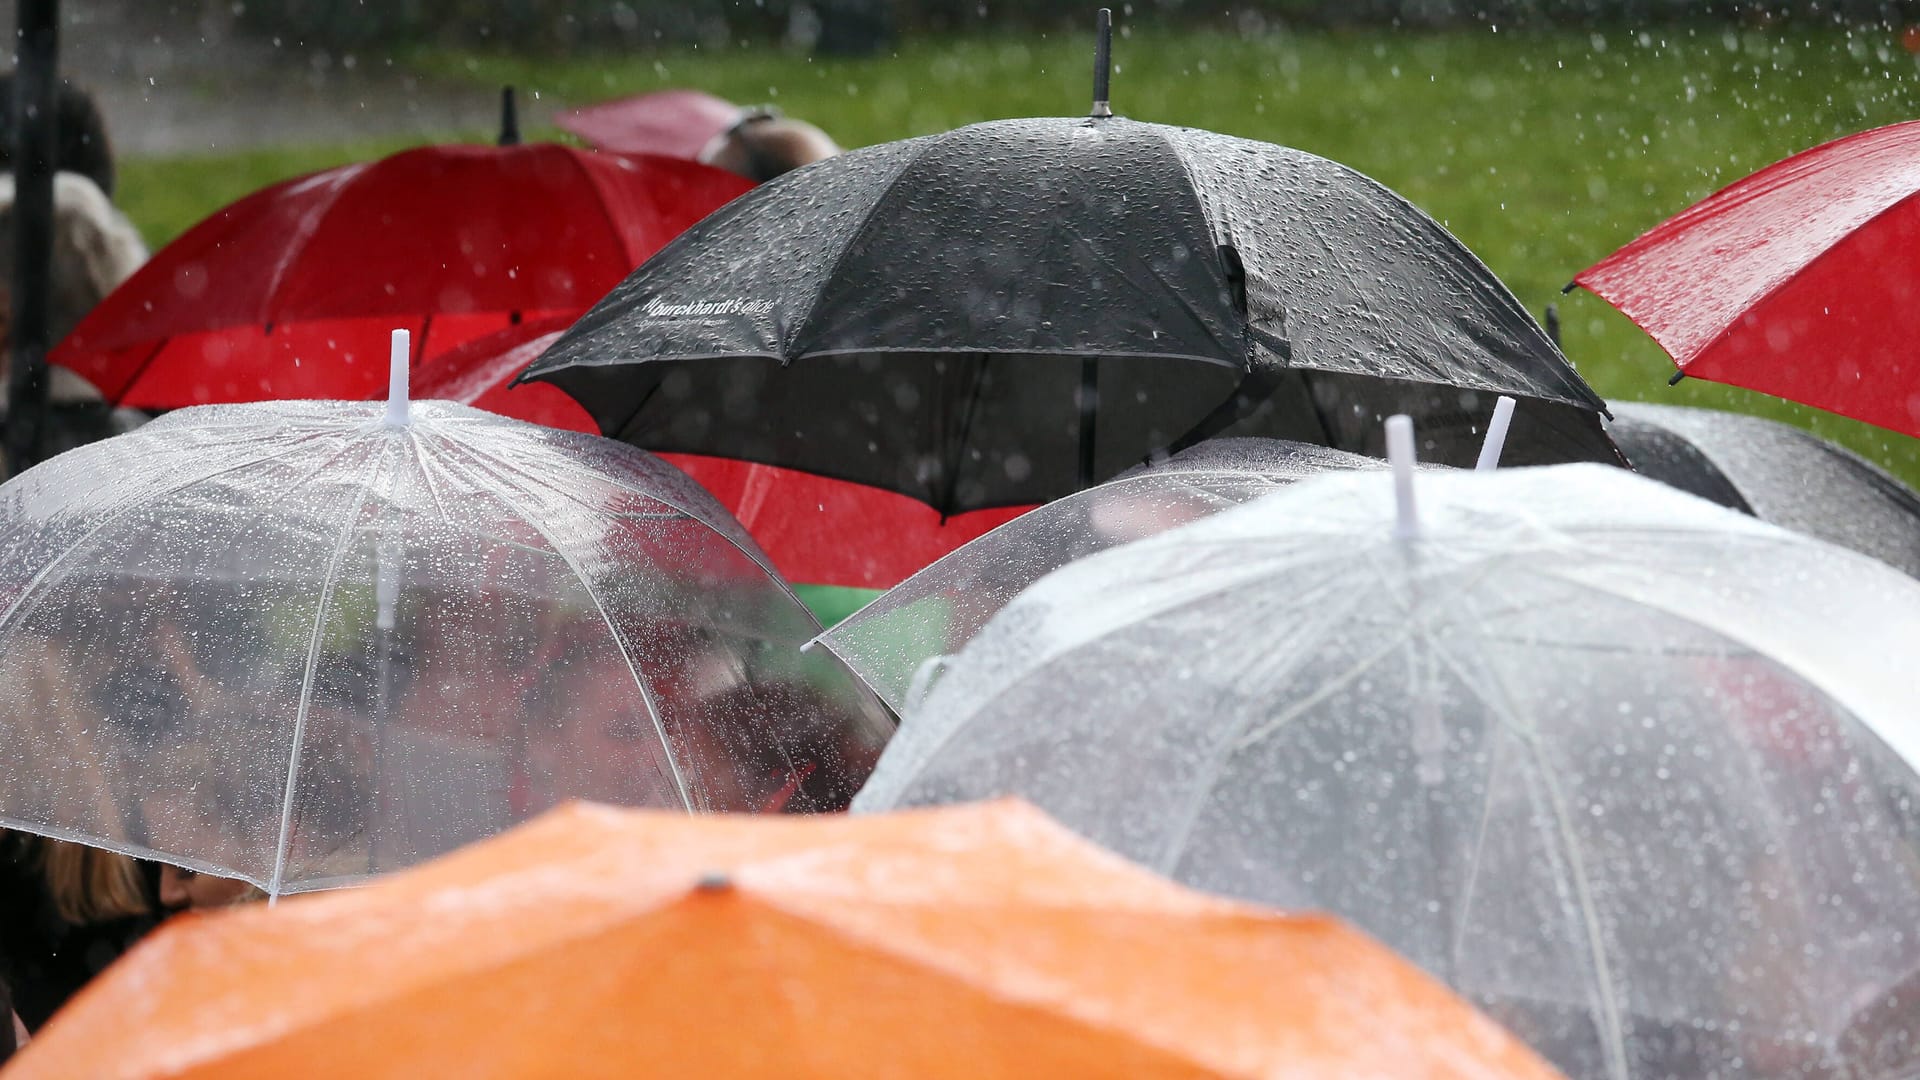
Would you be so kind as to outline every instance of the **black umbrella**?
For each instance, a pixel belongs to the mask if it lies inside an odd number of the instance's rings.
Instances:
[[[1102,115],[1085,118],[1003,120],[859,150],[796,171],[740,197],[681,236],[612,291],[522,377],[553,381],[590,409],[606,434],[655,450],[710,454],[795,468],[901,491],[947,512],[1050,500],[1209,434],[1258,434],[1377,454],[1381,417],[1399,411],[1416,416],[1424,460],[1471,465],[1497,394],[1522,399],[1507,449],[1509,463],[1618,459],[1596,416],[1603,406],[1499,281],[1445,229],[1388,189],[1353,170],[1296,149]]]
[[[1636,470],[1665,484],[1786,527],[1866,554],[1920,578],[1920,495],[1857,455],[1795,427],[1755,417],[1716,410],[1620,402],[1607,429]]]

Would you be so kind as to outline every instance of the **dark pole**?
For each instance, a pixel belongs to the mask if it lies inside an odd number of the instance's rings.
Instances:
[[[1096,38],[1094,68],[1094,99],[1090,115],[1095,118],[1112,116],[1109,100],[1111,37],[1111,9],[1100,8],[1096,18]]]
[[[1096,461],[1096,424],[1098,405],[1098,357],[1085,357],[1082,364],[1082,376],[1078,394],[1079,488],[1084,489],[1094,486]]]
[[[1544,328],[1550,340],[1556,348],[1562,348],[1562,336],[1561,323],[1557,304],[1549,303],[1545,309],[1545,319]]]
[[[522,142],[518,121],[514,87],[509,85],[503,87],[501,101],[501,123],[498,146],[518,146]]]
[[[19,0],[12,124],[14,143],[12,150],[15,181],[13,274],[11,282],[11,359],[5,439],[9,471],[16,473],[32,465],[38,458],[48,390],[45,356],[50,344],[48,311],[54,216],[54,157],[57,138],[54,102],[57,59],[58,0]]]

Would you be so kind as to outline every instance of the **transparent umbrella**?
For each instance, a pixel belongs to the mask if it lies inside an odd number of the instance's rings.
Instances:
[[[851,797],[891,728],[879,703],[828,658],[802,660],[797,647],[819,629],[743,531],[690,480],[647,454],[593,437],[529,425],[449,403],[404,401],[404,345],[396,341],[396,397],[389,402],[284,402],[178,410],[131,434],[64,454],[0,486],[0,823],[251,881],[273,894],[325,887],[414,863],[574,797],[696,811],[829,809]]]
[[[1303,477],[1330,470],[1384,467],[1383,461],[1311,444],[1258,438],[1210,439],[1159,463],[1141,466],[1112,480],[1032,510],[938,560],[879,597],[817,639],[874,689],[896,713],[906,716],[950,654],[956,653],[1003,607],[1034,581],[1074,560],[1251,501]]]
[[[1907,1076],[1920,1067],[1908,980],[1920,969],[1916,700],[1920,702],[1920,585],[1882,564],[1605,467],[1565,467],[1406,476],[1418,517],[1397,515],[1394,486],[1378,472],[1312,477],[1245,507],[1074,563],[1040,581],[1001,612],[962,653],[887,751],[856,810],[1018,793],[1093,839],[1194,886],[1347,917],[1484,1006],[1575,1077],[1862,1076],[1865,1057]]]

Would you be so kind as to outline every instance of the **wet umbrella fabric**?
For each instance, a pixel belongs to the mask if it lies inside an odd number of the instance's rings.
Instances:
[[[788,469],[707,455],[667,454],[661,456],[699,482],[749,531],[782,575],[811,599],[816,587],[832,590],[822,601],[841,601],[843,591],[888,589],[930,563],[1026,511],[1026,506],[977,511],[949,518],[895,492]],[[470,342],[425,364],[417,375],[422,396],[456,401],[518,419],[581,432],[598,431],[590,415],[568,395],[548,383],[514,383],[513,379],[556,341],[571,320],[531,321]]]
[[[1379,453],[1379,416],[1404,411],[1420,419],[1429,460],[1470,465],[1498,393],[1522,399],[1507,455],[1512,463],[1617,459],[1596,418],[1601,405],[1506,289],[1448,232],[1395,194],[1349,168],[1296,150],[1200,131],[1109,118],[1001,120],[847,153],[767,183],[696,226],[598,303],[526,376],[557,383],[591,410],[605,433],[657,451],[721,454],[902,491],[945,513],[1050,500],[1112,476],[1182,442],[1217,433],[1267,435]]]
[[[957,653],[1024,588],[1071,561],[1152,535],[1267,495],[1297,480],[1328,470],[1383,467],[1380,461],[1312,445],[1260,438],[1209,439],[1159,464],[1139,467],[1093,488],[1062,498],[1021,516],[923,569],[820,636],[816,643],[836,655],[898,714],[906,717],[917,704],[916,691],[926,686],[949,654]]]
[[[58,1017],[9,1070],[10,1080],[76,1076],[191,1080],[248,1075],[778,1078],[908,1077],[1335,1078],[1413,1075],[1441,1080],[1554,1080],[1552,1071],[1517,1041],[1399,958],[1331,918],[1273,913],[1182,889],[1081,841],[1031,808],[1014,802],[881,817],[680,817],[575,804],[495,840],[369,888],[171,922]]]
[[[576,316],[684,228],[751,186],[733,175],[677,159],[598,154],[546,143],[502,147],[433,145],[276,184],[220,210],[167,246],[87,316],[49,357],[86,377],[112,403],[148,409],[288,398],[362,398],[378,394],[386,383],[388,334],[396,326],[408,327],[422,361],[475,336],[542,314]]]
[[[0,824],[248,880],[275,894],[327,887],[410,865],[576,797],[687,810],[825,810],[850,798],[891,727],[878,703],[843,672],[803,662],[796,649],[818,629],[737,524],[686,478],[649,455],[596,438],[540,428],[443,402],[417,403],[398,426],[384,419],[387,403],[289,402],[179,410],[132,433],[56,457],[0,488]]]
[[[1636,471],[1677,488],[1777,524],[1877,558],[1914,577],[1920,577],[1920,496],[1883,470],[1846,449],[1790,425],[1746,415],[1717,410],[1638,403],[1616,403],[1607,429]]]
[[[1910,351],[1920,333],[1920,263],[1909,257],[1920,238],[1920,121],[1910,121],[1847,136],[1776,163],[1730,185],[1654,228],[1576,276],[1575,281],[1619,309],[1656,340],[1685,375],[1758,390],[1920,437],[1920,365]]]
[[[1920,585],[1875,560],[1758,522],[1614,468],[1569,467],[1419,474],[1417,536],[1397,538],[1393,485],[1377,472],[1311,477],[1261,501],[1072,564],[1027,589],[975,638],[888,747],[856,811],[1018,793],[1100,844],[1196,887],[1347,919],[1466,994],[1575,1078],[1850,1076],[1841,1035],[1920,967],[1920,821],[1920,729],[1911,722],[1920,682],[1909,644],[1920,639]],[[1899,1076],[1920,1064],[1909,1047]]]

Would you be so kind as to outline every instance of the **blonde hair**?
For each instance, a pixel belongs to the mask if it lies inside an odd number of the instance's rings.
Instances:
[[[59,916],[70,923],[79,924],[147,914],[153,909],[137,863],[129,856],[70,842],[18,834],[34,853],[46,887]]]

